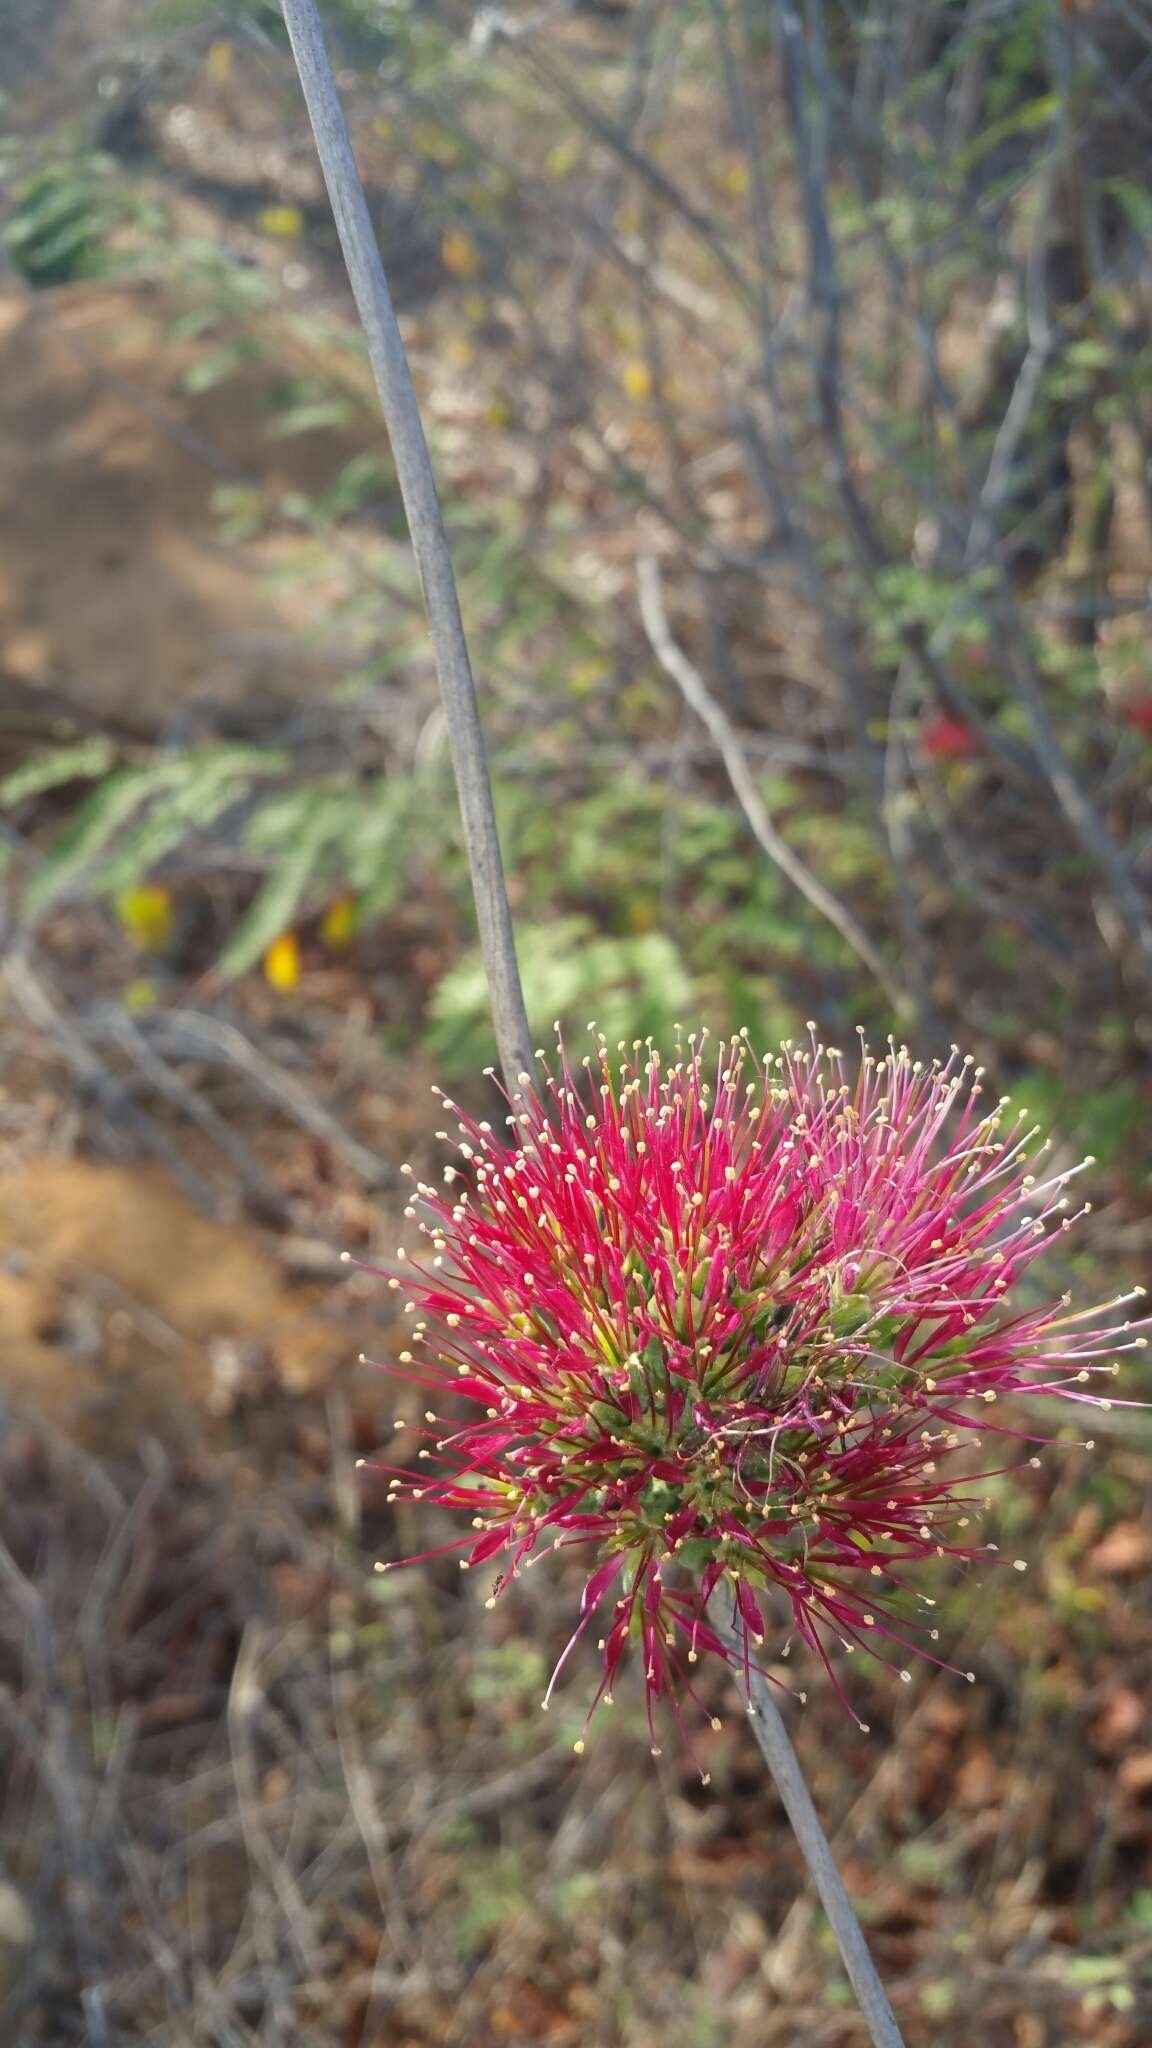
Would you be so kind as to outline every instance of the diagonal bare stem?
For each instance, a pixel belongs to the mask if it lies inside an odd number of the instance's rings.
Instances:
[[[907,998],[879,951],[850,910],[818,879],[789,845],[773,822],[732,723],[672,634],[665,609],[658,565],[653,556],[644,556],[639,562],[638,581],[641,620],[654,655],[706,728],[714,742],[747,823],[759,845],[819,914],[827,920],[872,974],[899,1016],[907,1007]]]
[[[476,692],[441,508],[407,358],[314,0],[282,0],[282,9],[388,432],[423,592],[447,723],[499,1056],[509,1093],[518,1095],[532,1071],[532,1054]]]
[[[745,1634],[733,1600],[729,1602],[727,1618],[716,1623],[742,1688],[755,1738],[773,1779],[829,1921],[862,2015],[866,2020],[874,2048],[904,2048],[900,2031],[840,1873],[767,1678],[748,1657]]]

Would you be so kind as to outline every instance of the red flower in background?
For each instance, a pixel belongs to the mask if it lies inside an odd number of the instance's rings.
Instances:
[[[711,1083],[694,1037],[669,1067],[649,1044],[589,1058],[591,1101],[565,1061],[510,1117],[516,1148],[456,1110],[462,1166],[446,1170],[447,1193],[422,1184],[412,1214],[432,1240],[428,1262],[402,1265],[414,1335],[400,1370],[448,1402],[421,1430],[423,1471],[395,1468],[390,1492],[461,1511],[470,1525],[453,1543],[465,1567],[500,1562],[488,1605],[548,1546],[583,1553],[589,1568],[578,1617],[556,1673],[585,1632],[599,1643],[603,1674],[588,1716],[610,1691],[629,1646],[639,1650],[648,1701],[693,1699],[693,1668],[706,1652],[748,1663],[803,1641],[831,1672],[830,1646],[935,1656],[932,1605],[911,1583],[920,1558],[989,1556],[974,1532],[988,1473],[953,1455],[990,1440],[997,1471],[1004,1438],[1039,1441],[1005,1422],[1001,1398],[1022,1391],[1100,1407],[1117,1351],[1145,1341],[1098,1321],[1119,1303],[1075,1317],[1064,1302],[1013,1311],[1007,1294],[1067,1222],[1064,1172],[1038,1185],[1028,1168],[1035,1134],[1000,1104],[981,1110],[979,1070],[957,1055],[925,1069],[902,1049],[854,1065],[815,1044],[758,1060],[742,1038],[721,1047]],[[724,1645],[716,1615],[724,1589],[736,1603],[739,1653]],[[456,1399],[479,1411],[472,1421],[452,1418]]]
[[[1152,694],[1130,700],[1125,706],[1123,712],[1124,720],[1130,727],[1143,735],[1152,737]]]
[[[923,758],[941,762],[961,761],[976,758],[980,751],[978,739],[971,727],[960,718],[942,713],[929,720],[919,728],[918,747]]]

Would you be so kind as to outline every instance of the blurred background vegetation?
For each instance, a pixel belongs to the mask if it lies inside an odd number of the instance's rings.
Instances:
[[[434,1160],[432,1077],[478,1094],[492,1051],[443,726],[394,480],[277,9],[265,0],[0,0],[0,813],[4,1406],[6,1844],[0,1852],[0,2007],[14,2043],[568,2043],[568,2048],[860,2041],[739,1728],[717,1737],[710,1800],[668,1756],[653,1779],[630,1709],[579,1778],[535,1706],[566,1591],[539,1588],[496,1629],[436,1567],[366,1587],[366,1561],[410,1542],[354,1470],[408,1397],[348,1360],[390,1342],[376,1282],[335,1285],[334,1250],[392,1248],[399,1160]],[[1147,0],[330,0],[324,11],[433,446],[482,693],[533,1028],[666,1034],[678,1019],[774,1040],[813,1016],[832,1038],[894,1030],[928,1053],[956,1038],[1072,1148],[1094,1152],[1096,1208],[1062,1283],[1148,1278],[1152,811],[1152,13]],[[849,1856],[912,2043],[1138,2048],[1152,2025],[1152,1743],[1147,1726],[1150,1431],[1116,1412],[1095,1463],[1068,1455],[997,1507],[1037,1568],[991,1612],[973,1587],[941,1587],[979,1691],[923,1674],[909,1699],[856,1672],[883,1741],[862,1755],[827,1704],[809,1709],[807,1760]]]

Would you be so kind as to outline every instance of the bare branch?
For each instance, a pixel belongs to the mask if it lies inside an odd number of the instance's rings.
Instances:
[[[638,582],[641,617],[653,653],[707,729],[719,753],[746,821],[760,846],[818,913],[829,922],[878,982],[898,1016],[907,1010],[907,998],[883,957],[849,909],[814,875],[781,835],[771,817],[737,735],[725,711],[713,697],[700,674],[673,637],[666,614],[658,565],[650,554],[639,561]]]
[[[93,1102],[105,1113],[109,1130],[119,1136],[130,1132],[149,1154],[161,1162],[204,1214],[215,1215],[219,1207],[211,1185],[171,1147],[157,1125],[135,1103],[126,1087],[98,1057],[78,1019],[59,1003],[32,969],[21,948],[5,965],[4,980],[20,1007],[35,1027],[49,1035]]]
[[[255,1045],[234,1023],[190,1009],[153,1012],[134,1021],[139,1034],[162,1060],[185,1060],[231,1067],[241,1074],[249,1087],[327,1145],[371,1186],[388,1186],[394,1175],[387,1161],[359,1142],[321,1102],[269,1055],[268,1049]],[[113,1016],[98,1014],[92,1026],[94,1035],[117,1037],[119,1021]]]

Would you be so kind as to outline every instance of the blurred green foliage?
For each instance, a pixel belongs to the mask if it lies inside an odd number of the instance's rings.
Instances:
[[[21,275],[36,287],[48,287],[99,274],[113,265],[111,238],[130,212],[130,192],[117,174],[117,167],[103,155],[84,151],[46,163],[17,184],[12,207],[0,235],[0,242]]]

